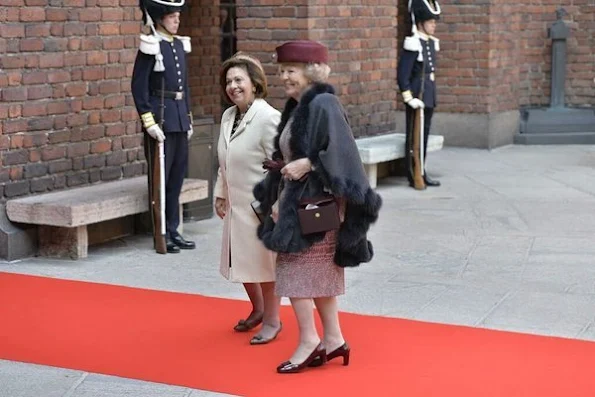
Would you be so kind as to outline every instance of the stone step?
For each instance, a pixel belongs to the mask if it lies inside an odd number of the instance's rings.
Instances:
[[[591,132],[577,132],[553,133],[549,132],[545,133],[516,134],[514,137],[514,144],[537,145],[570,144],[586,144],[588,145],[595,144],[595,131]]]

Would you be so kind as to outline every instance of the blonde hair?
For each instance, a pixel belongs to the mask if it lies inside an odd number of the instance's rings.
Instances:
[[[323,63],[307,63],[304,68],[304,74],[306,78],[313,82],[320,83],[327,81],[331,71],[331,68],[327,64]]]

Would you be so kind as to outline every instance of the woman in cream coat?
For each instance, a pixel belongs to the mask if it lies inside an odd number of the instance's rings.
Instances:
[[[258,219],[250,205],[254,201],[253,188],[263,177],[262,161],[271,157],[274,150],[274,142],[281,114],[263,99],[267,93],[266,78],[263,68],[258,60],[246,54],[238,53],[223,63],[220,78],[220,83],[226,99],[235,105],[227,109],[222,116],[218,148],[219,170],[214,194],[216,198],[215,207],[218,216],[224,220],[220,268],[221,274],[231,281],[243,283],[253,307],[249,316],[239,321],[234,329],[239,332],[248,331],[262,323],[261,331],[251,339],[250,344],[263,344],[274,340],[281,329],[279,317],[280,298],[275,296],[274,290],[276,254],[266,249],[257,236]]]

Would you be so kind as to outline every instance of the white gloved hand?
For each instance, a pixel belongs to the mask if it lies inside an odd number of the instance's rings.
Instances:
[[[425,108],[425,105],[422,100],[421,100],[417,98],[414,98],[412,99],[406,103],[409,106],[414,109],[423,108],[421,109]]]
[[[193,128],[191,125],[190,128],[187,132],[187,136],[188,140],[190,140],[194,133]]]
[[[165,140],[165,136],[164,133],[157,123],[146,129],[147,133],[153,138],[155,139],[159,142],[163,142]]]

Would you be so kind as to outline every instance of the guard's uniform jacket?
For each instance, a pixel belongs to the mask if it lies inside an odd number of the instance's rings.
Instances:
[[[159,33],[151,36],[141,35],[141,42],[134,66],[131,86],[133,98],[145,130],[153,125],[160,122],[162,89],[162,79],[163,77],[164,117],[162,129],[166,136],[164,143],[165,171],[164,179],[166,194],[165,210],[166,216],[166,233],[169,237],[176,236],[180,222],[179,197],[188,165],[188,132],[191,128],[192,115],[190,111],[187,69],[185,54],[190,52],[190,38]],[[156,149],[155,140],[145,133],[145,156],[150,162]],[[148,176],[150,187],[152,175],[150,171]]]
[[[426,186],[440,186],[439,182],[428,177],[424,170],[428,141],[434,109],[437,105],[436,78],[436,55],[439,50],[439,40],[427,34],[424,22],[432,20],[437,21],[442,11],[437,0],[409,0],[408,4],[412,25],[411,31],[412,35],[405,38],[403,49],[401,52],[397,69],[397,82],[405,103],[409,105],[405,106],[406,122],[406,135],[405,152],[407,163],[412,164],[411,160],[414,119],[417,111],[410,105],[414,105],[411,101],[415,98],[423,103],[424,107],[422,112],[423,118],[423,158],[420,154],[423,178]],[[409,167],[408,179],[411,186],[413,186],[413,167]]]
[[[177,36],[170,36],[157,32],[159,41],[151,44],[152,47],[158,45],[162,56],[162,60],[165,70],[161,72],[155,71],[156,56],[150,52],[157,51],[153,48],[146,51],[142,42],[135,61],[131,85],[133,98],[138,112],[145,128],[160,122],[161,111],[160,106],[161,102],[162,78],[164,76],[164,122],[162,126],[163,133],[182,132],[186,133],[190,128],[191,117],[187,76],[186,52],[190,52],[190,42],[185,37],[181,39]]]
[[[439,49],[439,39],[418,32],[411,36],[406,37],[403,50],[400,57],[397,72],[397,81],[405,103],[415,97],[422,100],[425,106],[424,111],[424,132],[423,153],[425,159],[427,152],[427,148],[434,110],[437,104],[436,95],[436,53]],[[405,152],[408,163],[410,154],[407,148],[411,148],[411,134],[415,112],[410,106],[406,106],[406,132]],[[422,84],[422,75],[425,75],[423,98],[419,98]],[[413,176],[408,172],[409,183],[413,184]],[[423,178],[427,178],[425,172]],[[423,70],[425,62],[425,72]]]
[[[425,63],[425,78],[423,98],[419,98],[424,102],[426,108],[433,108],[437,106],[436,95],[436,86],[435,82],[436,72],[436,53],[439,49],[439,41],[435,37],[423,35],[421,32],[406,38],[400,57],[397,72],[397,81],[405,102],[409,101],[413,97],[418,98],[421,88],[423,63]]]

